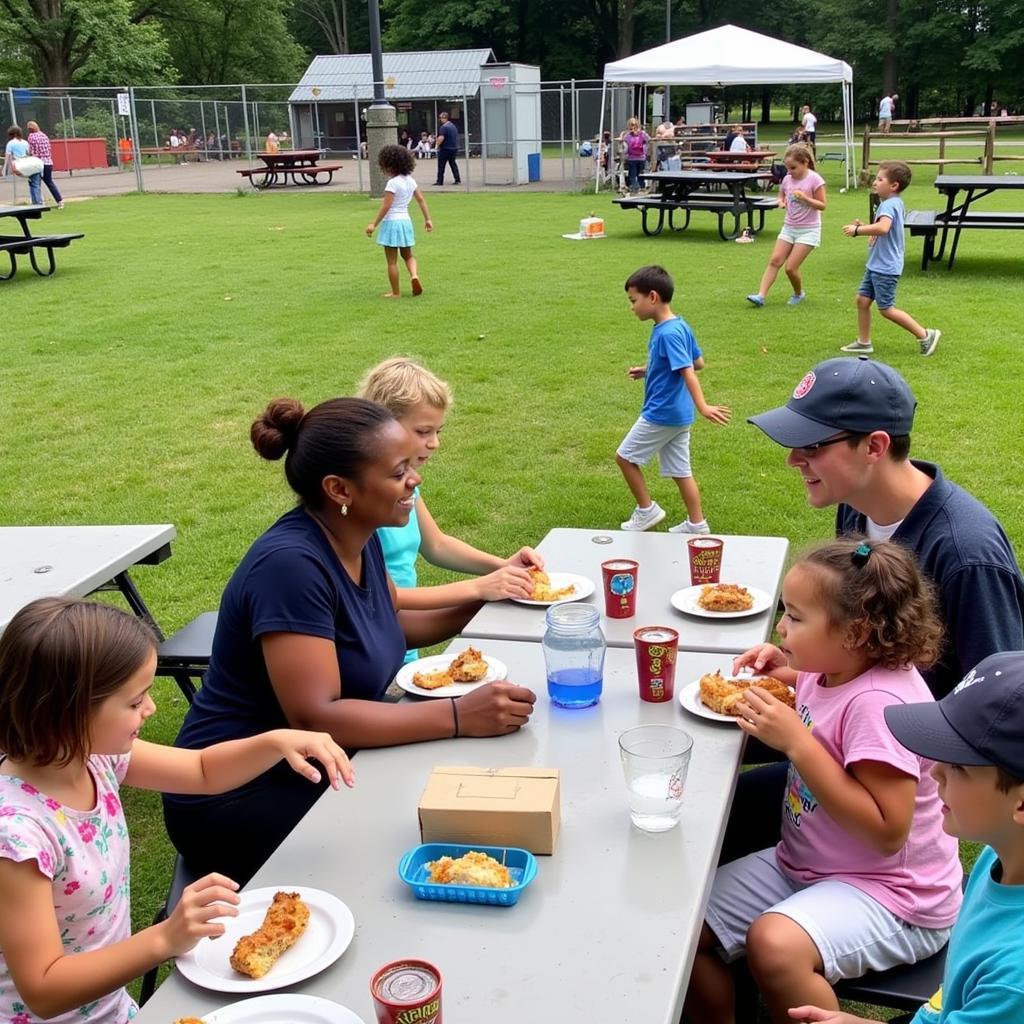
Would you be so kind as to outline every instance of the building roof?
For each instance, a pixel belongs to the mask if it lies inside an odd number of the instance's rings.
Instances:
[[[382,62],[386,97],[397,100],[445,98],[476,94],[480,84],[482,66],[495,60],[490,48],[461,50],[384,53]],[[289,102],[335,102],[372,98],[372,70],[370,54],[320,55],[315,57],[290,97]]]

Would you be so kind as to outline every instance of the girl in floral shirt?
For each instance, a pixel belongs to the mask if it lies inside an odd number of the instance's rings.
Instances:
[[[213,794],[236,788],[285,758],[296,771],[318,784],[321,774],[307,759],[319,760],[334,787],[353,784],[352,770],[344,753],[327,734],[282,729],[194,751],[161,746],[138,739],[141,726],[156,709],[150,695],[156,663],[155,637],[141,620],[107,605],[49,597],[30,603],[15,616],[0,639],[0,908],[0,1023],[33,1024],[38,1021],[117,1024],[130,1020],[138,1010],[122,986],[162,961],[190,950],[204,936],[220,936],[225,928],[214,919],[237,914],[236,882],[213,873],[188,886],[168,920],[131,936],[129,906],[129,839],[118,790],[121,783],[164,792]]]

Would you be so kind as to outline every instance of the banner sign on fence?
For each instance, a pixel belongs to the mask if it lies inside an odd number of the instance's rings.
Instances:
[[[127,116],[130,115],[130,97],[129,93],[117,93],[117,109],[119,115]]]

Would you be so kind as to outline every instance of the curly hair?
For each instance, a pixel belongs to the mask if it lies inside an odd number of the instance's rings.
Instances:
[[[412,154],[407,148],[394,144],[382,146],[378,156],[378,165],[383,172],[392,176],[405,175],[411,175],[415,169],[416,161]]]
[[[924,669],[935,663],[941,651],[944,634],[932,585],[922,576],[912,553],[896,543],[847,537],[810,550],[796,564],[811,568],[817,580],[818,593],[832,629],[851,631],[873,663],[888,669],[898,669],[913,665]]]

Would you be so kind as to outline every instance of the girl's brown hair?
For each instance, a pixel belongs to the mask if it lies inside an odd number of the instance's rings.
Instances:
[[[848,631],[872,662],[888,669],[898,669],[913,665],[924,669],[935,663],[941,650],[943,631],[932,586],[922,576],[912,553],[896,543],[853,538],[839,540],[808,551],[797,563],[810,568],[817,578],[818,592],[830,624],[836,631]]]
[[[795,160],[806,165],[812,170],[816,170],[816,163],[813,151],[810,146],[803,143],[795,143],[788,147],[784,155],[784,160]]]
[[[156,648],[156,638],[150,628],[135,616],[107,605],[80,600],[52,597],[35,600],[18,611],[0,638],[0,749],[12,759],[38,766],[65,766],[88,757],[90,724],[96,708],[137,672]]]

